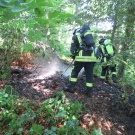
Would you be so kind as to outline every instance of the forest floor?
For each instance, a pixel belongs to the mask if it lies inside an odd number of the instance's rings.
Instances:
[[[7,84],[12,85],[15,90],[19,93],[19,95],[38,102],[41,102],[53,96],[56,92],[60,91],[64,92],[67,98],[73,101],[78,101],[83,104],[86,109],[83,112],[83,117],[80,123],[82,127],[89,131],[96,127],[101,129],[103,135],[135,135],[135,95],[131,96],[127,102],[123,102],[127,99],[122,97],[122,88],[116,86],[112,84],[106,83],[101,81],[98,77],[94,76],[94,92],[92,97],[88,97],[88,96],[84,94],[85,86],[85,75],[81,74],[78,78],[78,81],[75,88],[77,90],[73,93],[65,92],[63,88],[67,85],[68,81],[68,74],[62,76],[62,74],[69,65],[63,63],[56,55],[53,55],[51,60],[46,60],[40,57],[32,61],[32,63],[29,68],[32,72],[31,73],[27,72],[13,73],[11,77],[8,80]],[[129,93],[132,90],[128,89]]]

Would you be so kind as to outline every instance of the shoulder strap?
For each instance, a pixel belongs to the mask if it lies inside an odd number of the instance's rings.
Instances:
[[[106,54],[105,49],[105,45],[100,45],[100,47],[102,51],[103,55],[105,55]]]
[[[90,30],[88,30],[84,33],[84,37],[89,34],[91,34]]]
[[[82,40],[80,34],[77,34],[77,38],[80,45],[82,45]]]

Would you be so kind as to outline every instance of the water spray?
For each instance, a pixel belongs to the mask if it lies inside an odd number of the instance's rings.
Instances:
[[[61,75],[61,78],[64,74],[70,67],[73,63],[75,59],[73,59],[69,65]]]

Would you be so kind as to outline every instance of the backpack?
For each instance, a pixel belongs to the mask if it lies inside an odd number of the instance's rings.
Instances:
[[[110,40],[106,39],[104,42],[105,54],[105,55],[109,56],[113,56],[114,54],[114,48]]]
[[[84,32],[82,38],[83,44],[87,46],[88,47],[94,47],[95,49],[95,44],[94,39],[89,29],[88,31]]]
[[[75,30],[73,34],[76,34],[80,44],[80,47],[82,47],[86,49],[87,50],[88,48],[88,50],[92,48],[95,48],[95,44],[92,34],[91,35],[90,30],[88,30],[84,32],[83,33],[82,29],[77,29],[76,32]]]

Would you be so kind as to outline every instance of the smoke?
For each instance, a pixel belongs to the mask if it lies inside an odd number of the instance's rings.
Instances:
[[[54,76],[58,73],[56,72],[62,72],[60,73],[67,77],[70,76],[72,65],[70,68],[68,64],[64,64],[58,57],[57,55],[55,56],[53,56],[55,57],[49,60],[47,60],[43,58],[36,58],[38,59],[34,61],[34,63],[37,67],[37,68],[33,74],[31,76],[32,78],[30,79],[43,79]],[[79,77],[84,71],[84,70],[83,68],[79,74]]]
[[[38,59],[39,60],[34,62],[37,66],[38,67],[35,71],[34,73],[35,79],[42,79],[56,75],[57,72],[61,72],[62,73],[67,69],[68,65],[64,64],[57,56],[55,58],[48,61],[47,61],[42,58]],[[70,71],[71,67],[64,73],[64,76],[68,76],[70,75]]]

